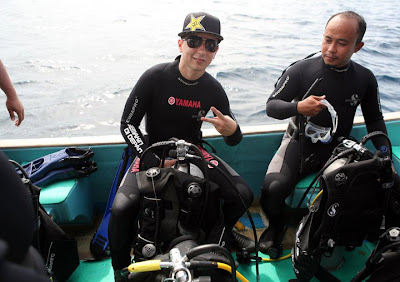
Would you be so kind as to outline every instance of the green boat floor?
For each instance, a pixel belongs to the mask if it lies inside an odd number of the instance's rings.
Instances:
[[[101,261],[89,262],[81,261],[79,266],[67,281],[70,282],[113,282],[114,280],[113,271],[111,265],[111,259],[106,259]],[[331,272],[341,281],[350,281],[365,265],[365,263],[369,256],[375,245],[366,241],[362,246],[350,251],[344,251],[344,263],[338,270]],[[269,262],[264,261],[259,263],[259,269],[260,281],[264,282],[273,281],[288,281],[296,278],[292,266],[291,259],[289,258],[281,261]],[[256,282],[256,264],[253,262],[248,265],[244,264],[240,265],[237,270],[248,280],[252,282]],[[268,258],[268,256],[261,253],[258,255],[264,258]],[[283,255],[289,254],[291,250],[285,250]],[[315,277],[310,281],[318,281]]]
[[[114,282],[114,275],[113,270],[111,264],[111,259],[103,259],[105,260],[91,262],[85,261],[81,261],[78,267],[66,282]]]

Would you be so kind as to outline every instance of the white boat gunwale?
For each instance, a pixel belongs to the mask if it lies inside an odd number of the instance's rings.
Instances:
[[[35,138],[25,139],[6,139],[0,140],[0,148],[6,149],[9,148],[29,148],[48,147],[81,146],[108,145],[106,144],[125,144],[124,138],[120,135],[106,135],[102,136],[92,136],[70,137]],[[241,126],[241,128],[244,135],[264,134],[273,133],[283,133],[287,127],[287,122],[282,122],[282,123],[259,125],[250,126],[252,125]],[[213,138],[222,136],[214,129],[202,129],[204,138]],[[390,113],[385,113],[384,116],[386,122],[400,119],[400,112],[394,112]],[[360,125],[364,123],[364,120],[362,116],[356,116],[354,120],[354,125]]]

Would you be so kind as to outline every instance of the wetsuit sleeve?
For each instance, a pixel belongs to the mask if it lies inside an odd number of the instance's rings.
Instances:
[[[139,127],[142,120],[151,105],[151,101],[155,88],[154,70],[150,69],[143,74],[137,82],[129,96],[125,105],[121,120],[120,129],[122,135],[126,142],[131,148],[136,156],[141,157],[141,155],[148,146],[148,145],[142,132]],[[159,160],[157,156],[153,154],[146,154],[144,161],[145,167],[158,166]]]
[[[367,94],[361,102],[361,107],[363,114],[366,126],[368,132],[381,131],[387,135],[387,129],[383,117],[380,105],[379,95],[377,82],[375,76],[370,72],[370,82],[368,88]],[[386,137],[378,136],[374,138],[373,137],[372,141],[375,147],[381,151],[385,155],[389,155],[389,149],[390,145]]]
[[[230,146],[234,146],[240,143],[243,137],[243,135],[240,128],[239,124],[237,122],[237,127],[235,132],[232,135],[228,136],[224,136],[224,140],[226,144]]]
[[[270,96],[267,102],[266,107],[266,112],[268,116],[281,120],[294,116],[298,114],[297,107],[298,99],[298,88],[299,90],[298,81],[298,73],[295,65],[286,71],[286,72],[279,80],[274,90]]]

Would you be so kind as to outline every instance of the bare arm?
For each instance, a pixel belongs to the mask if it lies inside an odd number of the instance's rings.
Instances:
[[[0,61],[0,87],[4,92],[7,98],[6,102],[6,106],[8,110],[11,120],[14,121],[15,117],[14,112],[17,114],[18,118],[15,122],[15,125],[18,126],[21,124],[24,119],[24,108],[21,102],[18,97],[16,92],[11,81],[5,68],[1,60]]]

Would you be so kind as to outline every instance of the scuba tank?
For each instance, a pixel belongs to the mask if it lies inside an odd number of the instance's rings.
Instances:
[[[193,158],[196,156],[188,154],[188,148],[187,143],[183,140],[178,140],[176,145],[177,147],[176,153],[177,163],[176,163],[174,168],[182,172],[184,172],[197,177],[204,178],[204,175],[202,171],[199,167],[194,164],[190,162],[187,162],[187,158]],[[171,154],[174,155],[174,152]]]

